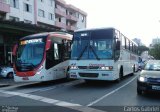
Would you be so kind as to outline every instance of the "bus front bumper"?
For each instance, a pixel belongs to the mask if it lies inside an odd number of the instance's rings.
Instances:
[[[69,78],[74,79],[84,79],[99,80],[109,80],[110,81],[118,79],[117,78],[114,72],[112,71],[82,71],[70,70],[69,73]]]

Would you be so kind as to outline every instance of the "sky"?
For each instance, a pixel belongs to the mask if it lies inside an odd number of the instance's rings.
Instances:
[[[117,29],[122,32],[125,36],[131,39],[136,38],[137,38],[141,39],[142,43],[148,46],[151,44],[153,38],[155,38],[160,37],[160,0],[64,0],[68,3],[66,4],[71,4],[86,12],[87,14],[87,28],[107,27],[113,27]]]

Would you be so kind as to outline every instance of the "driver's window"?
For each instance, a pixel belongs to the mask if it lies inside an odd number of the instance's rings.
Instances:
[[[54,56],[55,60],[59,60],[59,56],[58,47],[57,43],[54,43]]]
[[[106,50],[106,42],[104,41],[99,41],[98,44],[98,50]]]

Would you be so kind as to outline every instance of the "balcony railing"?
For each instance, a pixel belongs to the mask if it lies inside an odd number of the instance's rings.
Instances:
[[[55,27],[56,25],[57,27],[66,29],[66,24],[61,22],[56,21],[55,23]]]
[[[10,8],[9,4],[5,3],[5,1],[4,0],[0,0],[0,12],[2,12],[6,13],[10,12]]]
[[[67,28],[66,26],[67,30],[72,31],[76,30],[76,27],[72,26],[67,26]]]
[[[66,13],[62,11],[61,10],[56,8],[55,11],[56,14],[61,16],[66,17]]]
[[[55,0],[56,4],[57,4],[57,3],[62,5],[66,5],[66,2],[63,0]]]
[[[77,22],[78,21],[78,17],[77,19],[76,17],[71,15],[67,15],[66,17],[69,21],[70,20]]]

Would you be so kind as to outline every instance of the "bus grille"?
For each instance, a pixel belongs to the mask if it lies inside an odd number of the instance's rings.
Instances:
[[[99,66],[78,66],[79,69],[99,69]]]
[[[98,77],[98,73],[79,73],[79,76],[84,77]]]

